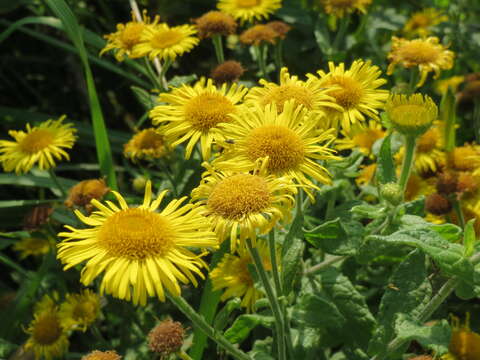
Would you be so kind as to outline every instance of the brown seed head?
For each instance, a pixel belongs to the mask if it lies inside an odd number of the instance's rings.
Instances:
[[[219,11],[211,11],[198,18],[193,20],[197,27],[198,31],[198,36],[203,39],[217,34],[227,36],[235,33],[237,27],[237,23],[235,22],[234,18],[229,15]]]
[[[442,215],[446,214],[450,212],[452,208],[450,201],[446,197],[442,195],[437,193],[433,193],[428,196],[425,201],[425,209],[429,212],[435,215]]]
[[[214,80],[216,84],[222,84],[226,82],[236,82],[244,74],[245,70],[239,62],[231,60],[225,62],[220,64],[212,70],[211,75],[212,79]]]
[[[457,177],[455,174],[451,173],[442,173],[438,178],[436,185],[437,192],[444,195],[448,195],[457,191]]]
[[[290,26],[284,22],[280,21],[271,21],[266,24],[266,26],[267,26],[274,30],[277,34],[279,38],[284,39],[285,39],[287,33],[291,30],[291,26]]]
[[[409,360],[433,360],[433,358],[429,355],[419,355],[421,356],[416,356],[412,358],[408,359]]]
[[[92,352],[84,356],[83,356],[81,360],[121,360],[122,357],[119,355],[114,351],[100,351],[96,350]]]
[[[37,229],[48,222],[49,216],[53,213],[53,208],[49,205],[40,205],[35,207],[28,212],[25,216],[23,220],[23,225],[24,229],[28,231],[32,231]]]
[[[247,45],[259,45],[264,42],[268,42],[269,43],[274,44],[278,36],[276,31],[275,31],[270,27],[266,25],[260,25],[256,25],[244,31],[240,36],[240,41]]]
[[[167,319],[158,324],[156,327],[151,330],[148,336],[148,341],[150,349],[154,352],[158,353],[162,357],[166,357],[173,353],[177,352],[181,347],[183,343],[184,339],[185,331],[180,322],[175,322],[170,319]]]
[[[65,200],[65,205],[69,207],[75,206],[84,207],[89,211],[92,209],[90,203],[92,199],[100,199],[111,190],[106,186],[104,179],[88,179],[80,182],[69,190],[69,195],[66,201]]]

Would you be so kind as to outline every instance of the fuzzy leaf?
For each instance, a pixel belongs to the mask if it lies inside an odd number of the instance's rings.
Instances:
[[[396,169],[392,154],[391,145],[391,138],[392,134],[389,134],[383,141],[380,149],[379,156],[377,164],[378,167],[376,172],[376,176],[378,180],[381,184],[384,184],[392,182],[396,182],[395,169]]]
[[[255,314],[245,314],[238,317],[230,328],[226,330],[225,335],[226,339],[233,343],[241,343],[250,333],[256,326],[261,325],[268,328],[272,327],[274,323],[274,319],[270,316],[266,316]]]

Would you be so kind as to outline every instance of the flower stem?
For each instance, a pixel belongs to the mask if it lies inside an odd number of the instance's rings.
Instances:
[[[332,49],[333,53],[330,55],[336,55],[336,54],[340,49],[341,45],[343,45],[347,31],[349,23],[350,23],[350,16],[344,16],[340,21],[339,29],[338,30],[332,45]]]
[[[465,220],[464,215],[462,209],[460,205],[460,201],[459,200],[455,198],[456,199],[451,200],[452,206],[454,210],[458,220],[458,224],[463,230],[465,227]]]
[[[403,161],[402,169],[399,181],[399,185],[403,193],[404,193],[410,174],[414,158],[416,143],[416,137],[411,135],[405,135],[405,155]]]
[[[149,58],[144,58],[144,60],[147,72],[153,85],[159,89],[162,89],[162,85],[157,74],[154,71],[148,59]]]
[[[414,93],[417,87],[418,79],[419,75],[419,71],[417,67],[413,67],[410,71],[410,76],[408,88],[408,93],[406,94],[410,95]]]
[[[322,262],[309,268],[304,271],[304,275],[312,275],[316,273],[320,272],[325,269],[338,262],[348,258],[348,256],[330,256],[330,257],[326,259]]]
[[[48,170],[51,179],[54,183],[58,189],[61,193],[62,198],[66,198],[67,197],[67,193],[59,181],[52,167]]]
[[[283,65],[282,52],[283,54],[283,40],[281,39],[279,39],[275,45],[274,48],[274,58],[275,64],[278,74],[279,76],[280,74],[280,72]]]
[[[220,64],[224,62],[224,53],[223,48],[222,39],[221,35],[217,34],[216,34],[212,36],[212,40],[214,47],[217,60],[218,64]]]
[[[168,89],[168,84],[165,79],[166,73],[170,67],[172,63],[172,61],[170,58],[166,58],[161,69],[161,71],[159,75],[160,80],[162,81],[162,85],[161,87],[162,91],[166,92]]]
[[[278,360],[286,360],[285,331],[281,308],[279,304],[278,299],[272,287],[264,267],[262,260],[258,251],[254,246],[253,248],[250,239],[246,239],[247,246],[254,263],[261,282],[265,290],[273,314],[275,319],[275,333],[278,355]]]
[[[181,296],[177,296],[173,295],[166,291],[166,295],[171,302],[187,317],[191,320],[195,327],[201,330],[209,337],[228,353],[235,359],[242,360],[251,360],[251,357],[236,347],[231,343],[222,335],[218,332],[206,322],[204,318],[197,313]]]
[[[263,78],[267,80],[269,80],[269,79],[266,67],[266,61],[265,57],[266,53],[266,45],[254,45],[253,47],[257,60],[257,62]]]

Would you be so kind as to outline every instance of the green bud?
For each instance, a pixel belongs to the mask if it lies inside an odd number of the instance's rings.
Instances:
[[[388,202],[393,205],[398,205],[402,202],[403,198],[403,193],[401,187],[396,183],[387,183],[382,186],[380,190],[381,196]]]

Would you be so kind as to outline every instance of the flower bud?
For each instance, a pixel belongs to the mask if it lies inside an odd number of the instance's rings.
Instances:
[[[402,190],[398,184],[394,183],[389,183],[382,185],[380,192],[382,197],[391,204],[397,206],[395,205],[399,205],[402,202],[403,198],[403,194]]]

